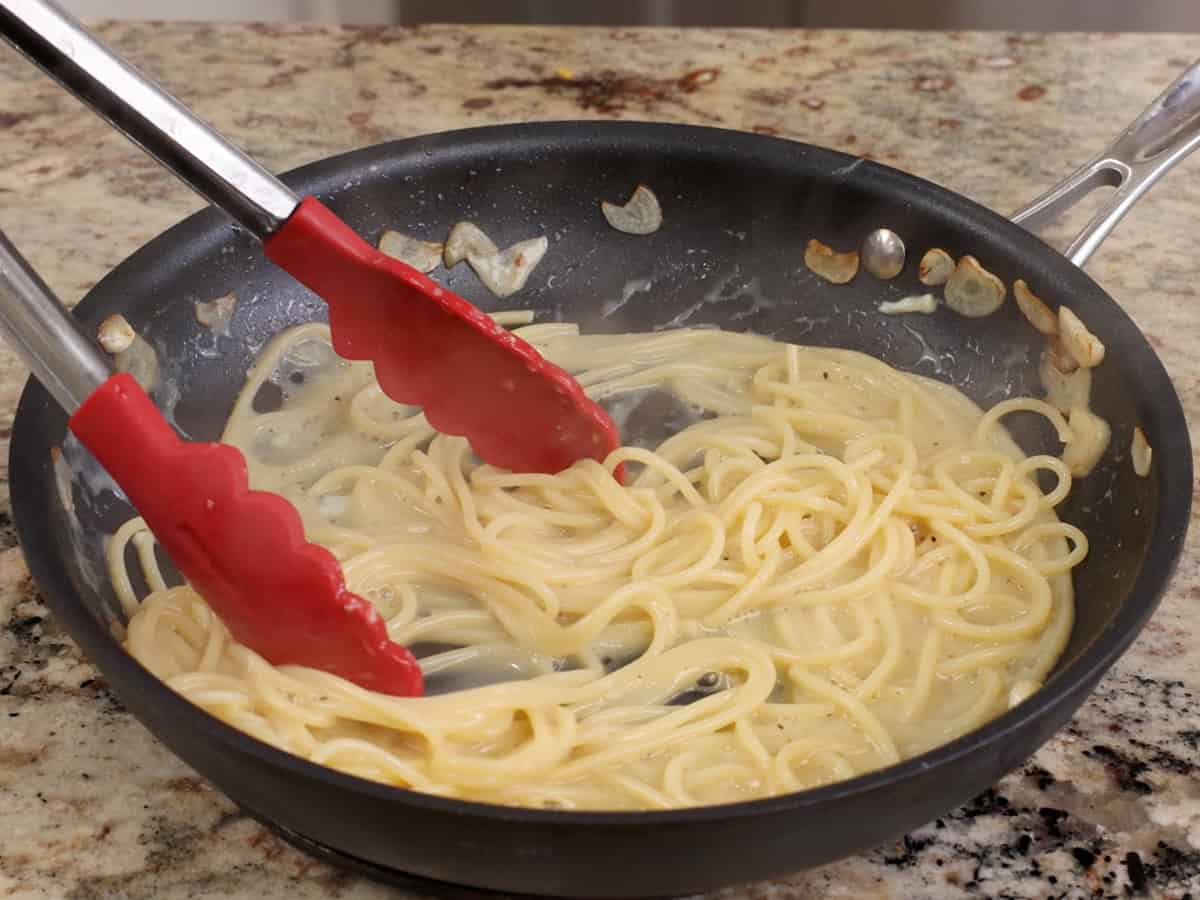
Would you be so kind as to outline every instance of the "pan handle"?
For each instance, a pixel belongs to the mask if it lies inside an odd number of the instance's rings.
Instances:
[[[1200,65],[1199,61],[1187,69],[1107,148],[1057,185],[1012,215],[1012,220],[1033,232],[1041,229],[1077,203],[1095,188],[1107,186],[1117,188],[1063,253],[1081,268],[1139,198],[1170,169],[1200,145]]]
[[[66,89],[134,141],[187,184],[262,239],[275,231],[296,209],[300,199],[281,182],[203,122],[164,89],[124,60],[51,0],[0,0],[0,35]]]

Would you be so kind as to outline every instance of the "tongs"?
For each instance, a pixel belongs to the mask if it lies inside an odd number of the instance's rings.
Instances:
[[[328,302],[333,349],[343,358],[372,361],[380,388],[397,402],[421,406],[430,424],[442,433],[466,436],[481,460],[515,471],[555,473],[584,458],[603,459],[620,441],[613,421],[566,372],[542,358],[529,344],[497,325],[493,319],[413,268],[374,249],[315,197],[300,197],[119,56],[49,0],[0,0],[0,35],[195,190],[261,240],[267,257]]]
[[[109,360],[4,235],[0,232],[0,330],[59,405],[70,414],[69,427],[121,487],[180,572],[196,588],[236,639],[275,665],[297,664],[333,673],[371,690],[408,697],[423,693],[422,671],[409,650],[389,640],[385,623],[371,603],[347,590],[339,563],[325,548],[306,542],[298,511],[280,495],[249,490],[245,458],[231,445],[182,441],[131,374],[114,372]]]
[[[261,241],[268,257],[328,302],[333,348],[344,358],[372,361],[380,387],[395,401],[421,406],[430,424],[443,433],[465,435],[482,460],[515,471],[556,472],[583,458],[603,459],[619,443],[615,424],[570,376],[467,302],[421,273],[373,248],[316,198],[298,196],[103,44],[56,5],[46,0],[0,0],[0,32],[6,40]],[[121,486],[171,559],[239,641],[274,664],[298,664],[334,673],[369,689],[402,696],[422,693],[421,671],[410,651],[388,640],[385,624],[371,604],[347,590],[338,562],[325,549],[306,542],[298,513],[283,497],[249,490],[245,460],[232,446],[183,442],[130,375],[114,373],[106,358],[7,240],[0,234],[0,325],[35,375],[70,415],[69,426]]]

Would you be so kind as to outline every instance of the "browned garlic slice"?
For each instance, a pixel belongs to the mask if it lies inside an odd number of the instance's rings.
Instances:
[[[1058,312],[1059,330],[1064,346],[1079,365],[1089,368],[1097,366],[1103,361],[1106,350],[1104,344],[1094,335],[1087,328],[1075,313],[1065,306],[1060,306]]]
[[[1028,679],[1021,679],[1013,684],[1009,692],[1008,701],[1010,710],[1026,700],[1036,692],[1040,687],[1040,683],[1036,681]]]
[[[53,468],[56,489],[63,508],[67,513],[74,514],[76,510],[72,486],[74,478],[74,472],[64,456],[61,446],[51,446],[49,452]]]
[[[100,344],[105,351],[111,354],[118,354],[128,349],[134,341],[136,334],[133,328],[122,315],[114,314],[103,320],[98,328],[97,337]]]
[[[1000,308],[1007,294],[1007,289],[1001,280],[983,268],[973,256],[965,255],[960,259],[945,286],[944,295],[946,305],[962,316],[975,318],[990,315]]]
[[[660,205],[655,194],[647,186],[639,184],[629,199],[623,206],[603,201],[601,207],[604,217],[613,228],[624,233],[634,235],[647,235],[656,231],[661,227],[663,219]]]
[[[115,355],[114,364],[117,371],[127,373],[132,376],[145,391],[150,392],[158,387],[160,376],[160,367],[156,351],[142,336],[136,334],[128,347]]]
[[[807,243],[804,259],[806,266],[818,276],[835,284],[844,284],[852,280],[857,273],[859,265],[859,253],[855,251],[840,253],[814,238]]]
[[[1047,356],[1058,371],[1064,374],[1069,374],[1079,368],[1079,364],[1068,350],[1062,340],[1061,335],[1056,335],[1051,337],[1047,344]]]
[[[98,327],[97,338],[104,350],[113,355],[113,363],[117,371],[130,374],[146,392],[150,392],[157,387],[159,380],[159,361],[154,348],[134,330],[130,323],[119,313],[106,318]]]
[[[453,227],[444,245],[443,258],[445,266],[450,268],[471,255],[487,256],[496,254],[498,249],[494,242],[480,229],[473,222],[461,221]]]
[[[1059,368],[1058,357],[1053,351],[1053,344],[1042,355],[1039,365],[1039,376],[1046,393],[1046,401],[1065,414],[1075,407],[1087,408],[1090,403],[1090,393],[1092,381],[1091,370],[1073,365],[1065,372]]]
[[[194,305],[196,318],[199,323],[212,331],[214,335],[228,337],[230,333],[229,328],[235,310],[237,299],[232,291],[211,301],[196,301]]]
[[[1130,457],[1135,474],[1143,478],[1148,476],[1152,464],[1153,450],[1140,426],[1135,426],[1130,449]]]
[[[470,254],[466,259],[489,291],[498,297],[507,297],[524,287],[529,275],[542,259],[548,248],[548,239],[544,236],[515,243],[504,251],[488,255]]]
[[[1040,298],[1031,291],[1025,281],[1018,278],[1013,285],[1013,292],[1015,300],[1021,312],[1034,328],[1041,333],[1047,335],[1055,335],[1058,331],[1058,317]]]
[[[1076,406],[1071,409],[1068,415],[1068,422],[1072,431],[1072,437],[1065,445],[1062,455],[1062,459],[1074,477],[1086,477],[1097,465],[1108,446],[1111,438],[1111,429],[1106,421],[1083,407]]]
[[[918,277],[921,283],[930,286],[936,286],[944,284],[948,281],[955,268],[955,263],[951,255],[941,248],[932,248],[923,255],[918,267]]]
[[[409,265],[423,273],[430,273],[442,262],[443,244],[421,240],[394,230],[386,230],[379,240],[378,249],[385,254]]]
[[[894,315],[911,313],[930,314],[936,311],[938,304],[937,298],[931,292],[923,295],[905,297],[895,301],[887,301],[880,303],[878,308],[881,313],[888,315]]]
[[[519,242],[500,252],[496,245],[482,230],[469,221],[461,221],[454,226],[443,248],[443,259],[448,269],[465,258],[488,290],[498,297],[507,297],[523,287],[532,271],[542,259],[548,247],[548,239],[543,236]]]

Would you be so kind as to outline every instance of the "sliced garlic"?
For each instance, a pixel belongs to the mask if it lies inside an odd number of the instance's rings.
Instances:
[[[622,206],[605,201],[601,203],[602,214],[613,228],[624,233],[634,235],[647,235],[656,231],[661,227],[663,220],[661,208],[656,196],[646,185],[638,185],[627,202]]]
[[[1013,285],[1013,292],[1015,300],[1021,312],[1034,328],[1041,333],[1047,335],[1055,335],[1058,331],[1058,317],[1041,299],[1031,291],[1023,279],[1017,279]]]
[[[1061,358],[1054,354],[1052,344],[1042,355],[1039,365],[1039,376],[1046,393],[1046,401],[1065,414],[1075,407],[1088,408],[1090,404],[1090,393],[1092,382],[1091,370],[1074,365],[1066,372],[1061,370],[1057,361]]]
[[[1047,344],[1046,355],[1053,366],[1062,374],[1070,374],[1078,369],[1079,365],[1063,343],[1061,335],[1056,335],[1051,337]]]
[[[473,222],[461,221],[452,228],[443,249],[443,259],[446,267],[450,268],[471,255],[487,256],[496,254],[498,249],[494,242],[480,229]]]
[[[76,510],[72,486],[74,479],[74,473],[63,453],[61,446],[51,446],[49,452],[53,469],[56,489],[63,509],[70,514],[75,514]]]
[[[1065,306],[1060,306],[1058,314],[1059,320],[1059,331],[1064,345],[1074,359],[1082,366],[1090,368],[1097,366],[1103,361],[1106,350],[1104,344],[1094,335],[1087,328],[1075,313]]]
[[[150,392],[158,387],[160,375],[160,368],[157,354],[152,346],[141,336],[136,334],[129,347],[117,354],[114,358],[115,368],[132,376],[145,391]]]
[[[895,301],[886,301],[881,303],[878,308],[881,313],[888,315],[892,315],[912,313],[931,314],[936,311],[938,304],[937,298],[931,292],[923,295],[905,297]]]
[[[844,284],[852,280],[857,273],[859,265],[859,253],[855,251],[840,253],[821,242],[814,239],[807,243],[804,259],[806,266],[820,277],[835,284]]]
[[[946,305],[962,316],[976,318],[992,314],[1002,305],[1007,293],[1004,283],[994,275],[983,268],[974,257],[967,255],[960,259],[945,286],[944,294]]]
[[[1111,437],[1111,429],[1106,421],[1083,407],[1077,406],[1071,409],[1068,415],[1068,421],[1073,435],[1065,445],[1062,455],[1062,459],[1074,477],[1087,477],[1099,462],[1109,444]]]
[[[130,374],[145,391],[150,392],[157,387],[159,379],[159,362],[154,348],[137,333],[122,315],[116,314],[106,318],[99,327],[97,336],[102,347],[114,357],[113,362],[117,371]]]
[[[544,236],[515,243],[504,251],[483,255],[471,253],[467,258],[469,263],[488,290],[498,297],[506,297],[521,289],[534,269],[542,259],[548,248],[548,239]]]
[[[922,284],[929,286],[936,286],[944,284],[948,281],[955,268],[955,263],[951,255],[941,248],[932,248],[923,255],[918,267],[918,277]]]
[[[208,328],[216,335],[228,337],[230,325],[235,309],[237,301],[236,296],[232,291],[211,301],[196,301],[194,305],[196,318],[198,323]]]
[[[1010,710],[1028,699],[1040,688],[1040,683],[1036,681],[1028,679],[1023,679],[1014,683],[1010,689],[1008,700]]]
[[[394,230],[386,230],[379,240],[378,249],[385,254],[402,262],[425,274],[432,271],[442,262],[443,244],[421,240]]]
[[[134,329],[122,315],[116,314],[110,316],[103,320],[98,328],[97,337],[103,349],[110,354],[118,354],[128,349],[133,342],[136,336]]]
[[[1130,456],[1135,474],[1142,478],[1147,477],[1151,469],[1153,453],[1153,449],[1148,442],[1145,434],[1139,426],[1135,426],[1130,451]]]

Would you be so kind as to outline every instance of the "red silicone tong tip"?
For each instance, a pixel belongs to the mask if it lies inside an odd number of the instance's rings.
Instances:
[[[589,398],[569,374],[541,357],[532,346],[496,324],[489,316],[419,272],[373,248],[319,201],[309,196],[264,246],[267,256],[328,302],[334,348],[343,358],[372,361],[382,390],[398,402],[421,406],[431,424],[441,432],[466,436],[481,460],[513,471],[555,473],[586,457],[601,461],[620,444],[618,430],[604,409]]]
[[[389,640],[385,623],[371,603],[347,590],[338,561],[324,548],[306,542],[298,513],[282,496],[249,490],[245,460],[235,448],[220,444],[192,443],[180,439],[131,376],[118,373],[96,390],[70,420],[70,427],[120,485],[175,564],[239,641],[275,665],[302,665],[334,674],[368,689],[398,696],[419,696],[423,691],[422,672],[411,652]]]

